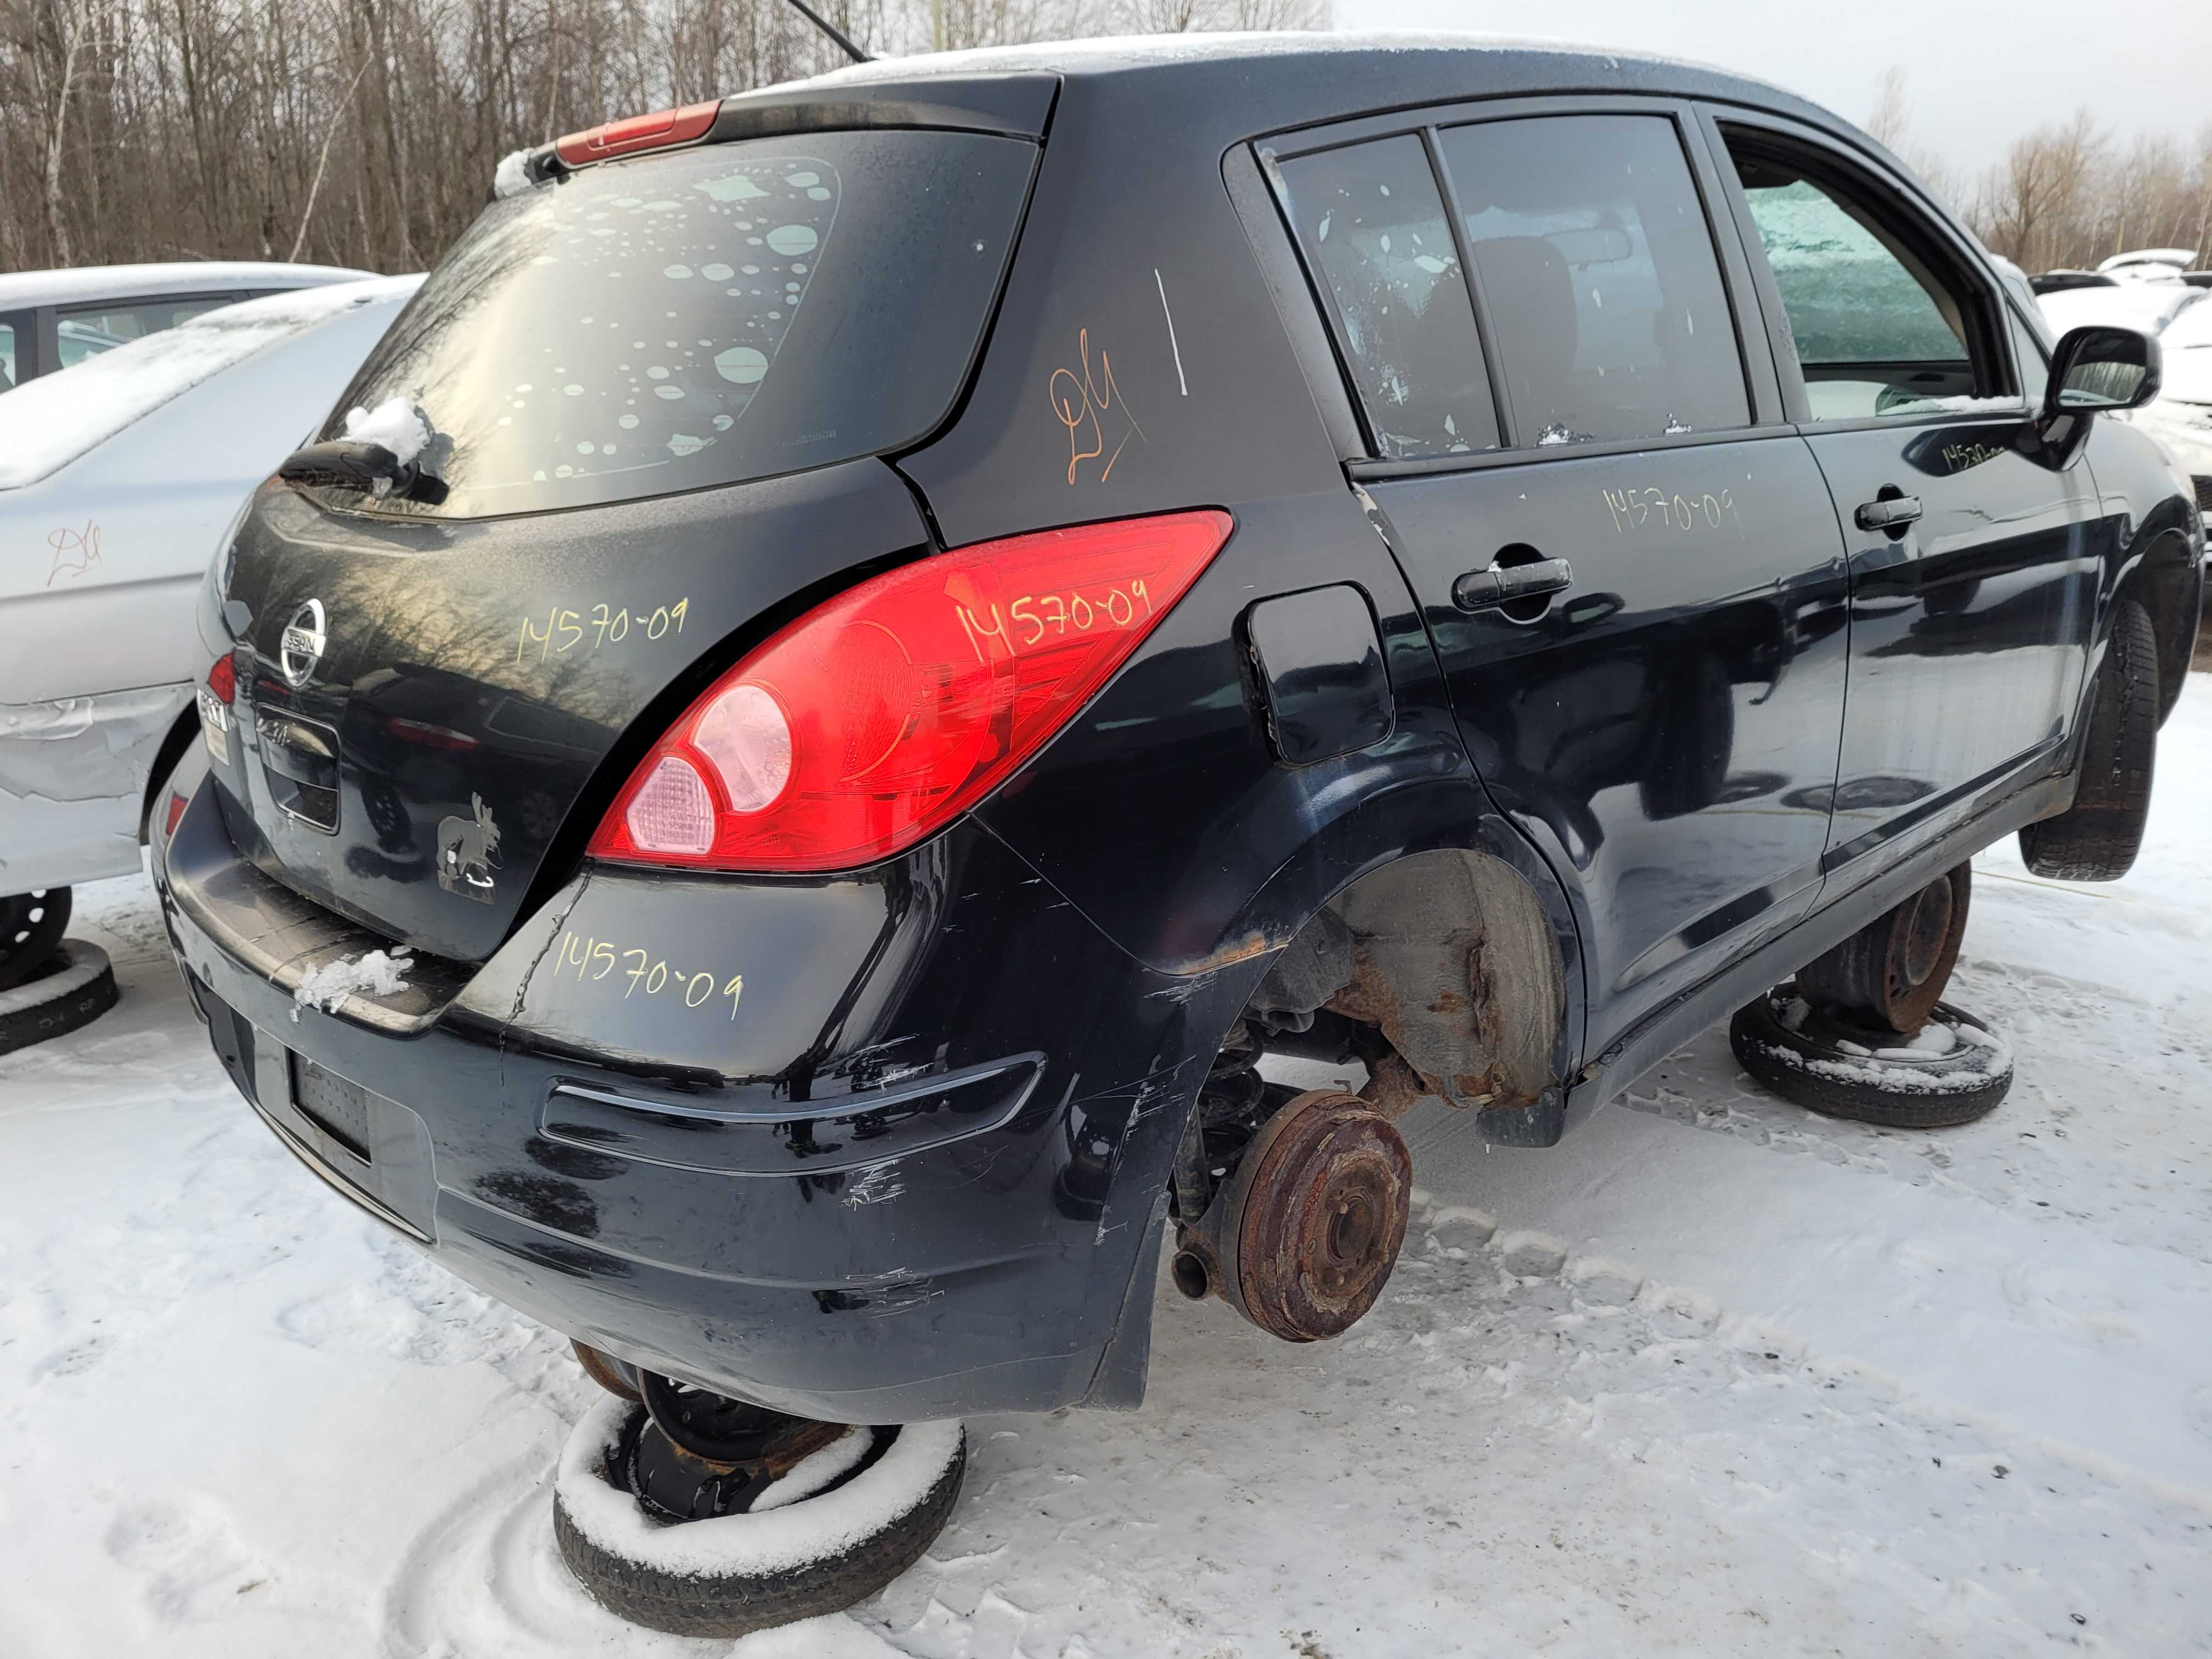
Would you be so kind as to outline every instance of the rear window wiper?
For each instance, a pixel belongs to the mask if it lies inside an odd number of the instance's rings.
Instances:
[[[411,459],[403,462],[388,447],[370,441],[339,438],[312,443],[295,451],[280,464],[276,474],[289,483],[360,492],[380,499],[396,495],[434,506],[443,503],[448,492],[447,483]]]

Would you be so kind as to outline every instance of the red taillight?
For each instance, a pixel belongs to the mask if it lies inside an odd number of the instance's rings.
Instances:
[[[233,656],[228,653],[216,659],[207,676],[208,687],[220,702],[227,705],[234,702],[235,673]]]
[[[563,162],[576,167],[647,149],[690,143],[705,136],[713,125],[720,104],[718,99],[616,120],[556,140],[555,150]]]
[[[710,687],[641,761],[590,844],[592,855],[615,860],[767,872],[833,871],[866,865],[917,842],[975,805],[1022,764],[1109,678],[1204,570],[1234,527],[1228,513],[1211,509],[1018,536],[927,558],[862,583],[781,629]]]

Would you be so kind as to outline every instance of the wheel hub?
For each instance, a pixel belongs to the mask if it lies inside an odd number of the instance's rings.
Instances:
[[[1373,1305],[1390,1275],[1402,1243],[1410,1203],[1411,1158],[1395,1127],[1358,1096],[1318,1091],[1289,1101],[1255,1133],[1235,1175],[1198,1227],[1186,1229],[1174,1272],[1186,1295],[1216,1291],[1264,1330],[1291,1342],[1325,1340],[1349,1328]]]

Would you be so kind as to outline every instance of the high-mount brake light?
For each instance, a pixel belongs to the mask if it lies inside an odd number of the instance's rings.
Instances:
[[[641,760],[590,842],[590,855],[615,861],[765,873],[830,872],[862,866],[917,843],[975,805],[1027,760],[1111,678],[1205,570],[1234,528],[1227,512],[1206,509],[1016,536],[928,557],[864,581],[787,625],[712,684]]]
[[[558,138],[553,148],[562,161],[573,167],[653,149],[674,147],[693,143],[705,137],[714,125],[721,100],[714,100],[619,119]]]

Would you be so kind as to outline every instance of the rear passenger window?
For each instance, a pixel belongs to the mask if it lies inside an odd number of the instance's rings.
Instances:
[[[1723,284],[1705,214],[1672,120],[1661,116],[1594,115],[1508,119],[1451,129],[1442,134],[1442,153],[1461,207],[1484,316],[1494,332],[1515,445],[1554,445],[1743,427],[1750,420],[1747,394]]]
[[[1731,137],[1733,159],[1791,331],[1813,421],[1915,416],[1961,406],[2002,375],[1978,375],[1970,342],[1972,299],[1939,272],[1894,228],[1822,178],[1810,177],[1789,157],[1739,147]]]
[[[1304,156],[1279,164],[1291,217],[1306,258],[1328,289],[1341,348],[1357,383],[1379,455],[1394,459],[1433,457],[1497,447],[1498,434],[1474,321],[1446,214],[1420,138],[1406,135]]]

